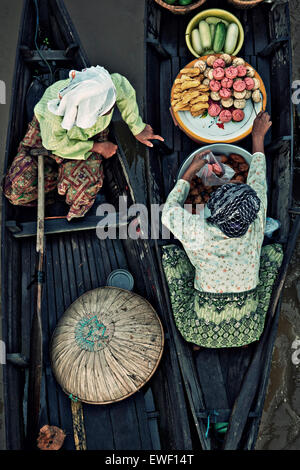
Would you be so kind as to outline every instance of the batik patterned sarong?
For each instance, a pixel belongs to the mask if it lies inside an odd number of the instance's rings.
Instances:
[[[67,204],[71,206],[67,216],[67,220],[71,220],[72,218],[84,216],[94,203],[96,196],[103,184],[103,176],[102,156],[94,152],[87,160],[67,160],[53,154],[44,158],[44,164],[45,194],[49,194],[56,189],[60,195],[65,195]],[[17,154],[12,163],[7,174],[4,179],[3,186],[3,190],[5,195],[13,205],[30,206],[36,206],[38,194],[38,169],[37,158],[30,155],[30,150],[42,148],[39,124],[35,116],[29,125],[25,136],[19,145]],[[94,137],[94,141],[101,142],[107,140],[109,131],[106,129]]]
[[[269,305],[273,286],[279,271],[282,262],[283,254],[282,246],[278,244],[262,246],[260,261],[259,283],[257,287],[250,291],[239,293],[221,293],[201,292],[194,288],[194,282],[195,270],[184,250],[174,245],[170,245],[163,248],[162,263],[169,288],[171,304],[176,325],[185,340],[203,347],[213,348],[240,347],[259,340],[264,328],[265,318]]]

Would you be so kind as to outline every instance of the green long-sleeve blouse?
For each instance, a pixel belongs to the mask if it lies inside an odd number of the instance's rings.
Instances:
[[[49,111],[47,105],[48,101],[57,98],[60,90],[69,84],[70,79],[56,82],[47,88],[42,98],[34,108],[34,113],[40,125],[42,141],[44,147],[60,157],[68,159],[85,160],[91,155],[91,149],[93,145],[91,138],[108,127],[112,119],[113,111],[107,115],[99,117],[95,124],[88,129],[84,129],[74,126],[69,131],[60,127],[63,117],[55,115]],[[139,114],[135,90],[126,78],[119,74],[115,73],[110,75],[116,89],[116,104],[120,111],[122,117],[129,127],[132,133],[136,135],[143,131],[146,125]]]

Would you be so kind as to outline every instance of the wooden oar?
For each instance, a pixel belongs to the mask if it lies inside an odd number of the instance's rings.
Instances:
[[[271,354],[275,338],[273,338],[272,344],[268,344],[270,340],[270,335],[274,326],[274,322],[279,313],[277,309],[281,294],[285,281],[288,269],[300,230],[300,215],[298,215],[295,220],[289,237],[282,264],[276,285],[276,289],[274,289],[269,308],[266,326],[246,375],[239,395],[234,404],[229,423],[229,427],[226,436],[224,444],[224,450],[235,450],[239,444],[257,389],[258,382],[261,378],[261,361],[265,359],[265,354]]]
[[[42,376],[43,347],[42,330],[42,321],[41,312],[44,270],[44,256],[45,250],[44,227],[45,200],[44,183],[44,156],[40,153],[38,156],[38,201],[37,224],[37,234],[36,247],[37,257],[36,280],[36,304],[31,327],[30,350],[29,379],[28,392],[27,419],[27,431],[26,436],[27,446],[32,448],[36,447],[36,440],[38,435],[40,406],[40,396]]]

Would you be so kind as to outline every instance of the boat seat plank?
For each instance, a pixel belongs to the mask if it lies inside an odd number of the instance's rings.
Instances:
[[[42,53],[44,58],[48,61],[68,62],[72,62],[71,58],[66,56],[65,51],[57,50],[43,50]],[[32,63],[39,62],[41,61],[41,57],[37,50],[30,50],[24,49],[22,50],[24,61],[27,63]]]
[[[98,224],[104,219],[104,216],[87,215],[86,217],[78,220],[69,222],[64,218],[58,218],[45,220],[45,234],[47,235],[59,233],[74,232],[96,229]],[[37,225],[35,221],[18,222],[14,220],[10,220],[6,222],[7,228],[11,230],[15,238],[24,238],[36,236],[36,231]],[[116,215],[116,223],[114,219],[109,226],[115,227],[127,225],[128,221],[124,220],[120,221],[118,213]]]

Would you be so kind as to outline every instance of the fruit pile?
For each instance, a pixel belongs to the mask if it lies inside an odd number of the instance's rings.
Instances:
[[[245,108],[248,99],[252,98],[253,103],[261,102],[260,81],[255,75],[255,70],[250,66],[246,64],[243,58],[239,57],[232,58],[229,54],[207,56],[206,60],[202,59],[195,62],[194,67],[199,67],[205,78],[202,82],[202,85],[208,86],[210,90],[210,99],[208,102],[208,114],[213,117],[219,117],[221,122],[226,123],[232,121],[239,122],[243,120],[245,116],[243,109]]]
[[[205,186],[202,181],[197,175],[192,180],[190,184],[190,191],[186,200],[185,204],[192,204],[192,213],[195,214],[196,212],[196,204],[206,204],[214,191],[220,187],[218,186]],[[247,181],[249,166],[243,157],[237,154],[232,153],[228,156],[224,155],[215,155],[220,158],[220,162],[229,166],[235,171],[235,174],[231,180],[232,183],[246,183]],[[217,176],[221,176],[219,170],[215,171],[214,165],[212,165],[212,171],[214,171]]]

